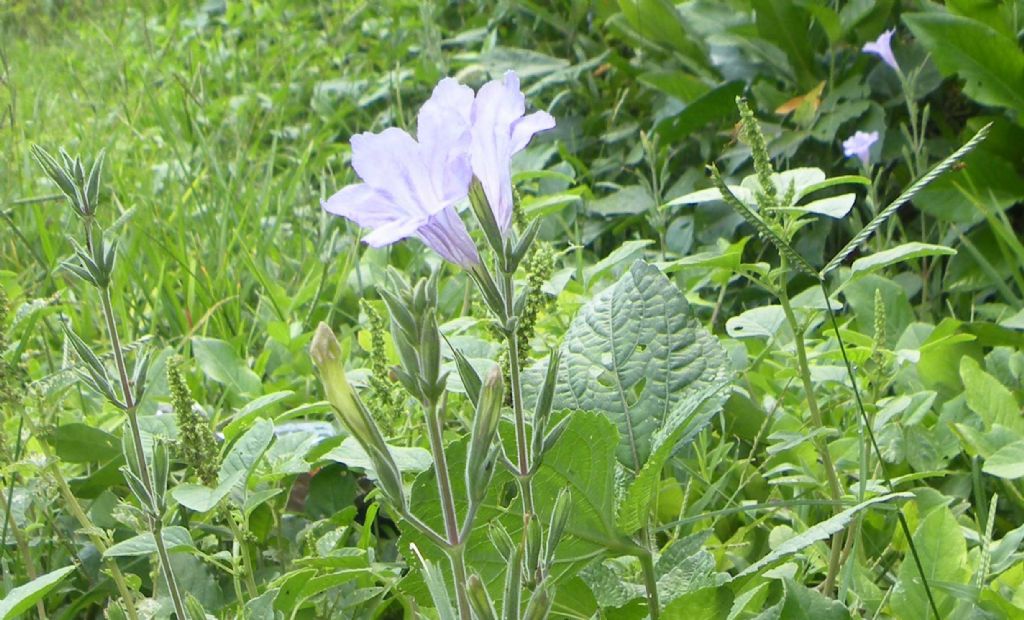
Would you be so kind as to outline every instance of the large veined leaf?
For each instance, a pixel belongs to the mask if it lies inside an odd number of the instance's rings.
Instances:
[[[618,510],[617,521],[618,527],[630,535],[643,526],[661,478],[661,472],[672,453],[680,444],[692,440],[721,409],[727,393],[724,382],[711,385],[687,395],[666,421],[665,425],[654,434],[652,441],[652,451],[651,456],[630,485]]]
[[[1008,107],[1019,113],[1024,112],[1024,55],[1015,41],[981,22],[970,18],[940,13],[922,13],[903,16],[904,20],[916,37],[927,50],[938,67],[946,76],[955,73],[964,80],[964,90],[967,95],[982,104]]]
[[[929,583],[938,583],[966,585],[970,577],[969,562],[965,539],[960,525],[949,509],[944,506],[934,510],[923,520],[914,533],[914,541],[921,564]],[[906,557],[900,567],[896,584],[892,596],[892,609],[896,617],[911,617],[928,608],[927,593],[914,561]],[[939,611],[944,618],[952,617],[957,598],[949,592],[933,586],[932,590]]]
[[[0,602],[0,620],[6,620],[16,618],[41,600],[71,572],[75,570],[75,566],[67,566],[45,574],[23,585],[11,589]]]
[[[653,436],[687,395],[724,380],[728,374],[724,352],[718,341],[693,318],[683,295],[659,269],[638,260],[619,280],[582,308],[566,334],[554,402],[554,408],[595,411],[605,414],[618,428],[620,437],[616,455],[621,463],[635,473],[641,469],[651,453]]]

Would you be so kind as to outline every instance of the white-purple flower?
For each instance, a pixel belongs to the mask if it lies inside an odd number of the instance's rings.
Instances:
[[[556,121],[546,111],[525,115],[525,99],[514,71],[508,71],[503,78],[486,83],[475,96],[471,89],[450,78],[442,79],[419,111],[416,139],[403,130],[391,127],[378,134],[365,133],[352,136],[352,165],[362,182],[345,187],[323,203],[324,210],[345,217],[372,231],[363,238],[372,247],[381,247],[414,235],[446,259],[468,269],[480,263],[479,254],[454,206],[467,196],[473,176],[479,179],[501,233],[507,232],[512,215],[511,157],[526,146],[535,133],[553,127]]]
[[[510,164],[512,156],[526,147],[535,133],[555,127],[555,120],[548,112],[540,111],[525,116],[525,96],[520,90],[519,79],[513,71],[507,71],[501,80],[493,80],[481,87],[473,104],[471,116],[472,150],[472,172],[479,179],[501,232],[505,233],[511,223],[513,204]]]
[[[347,186],[330,197],[322,206],[327,212],[345,217],[371,230],[363,239],[371,247],[381,247],[412,236],[417,237],[447,260],[466,268],[480,263],[477,250],[454,206],[466,197],[472,174],[470,163],[471,136],[468,120],[473,104],[473,90],[447,77],[439,82],[429,99],[418,112],[417,140],[401,129],[390,128],[378,133],[362,133],[351,137],[352,165],[362,182]]]
[[[890,29],[885,31],[874,41],[865,44],[862,49],[866,53],[877,54],[885,63],[898,72],[901,71],[891,48],[891,40],[896,29]]]
[[[857,131],[850,137],[843,142],[844,155],[847,157],[858,157],[864,166],[868,167],[870,160],[870,148],[879,140],[879,133],[876,131],[869,132]]]

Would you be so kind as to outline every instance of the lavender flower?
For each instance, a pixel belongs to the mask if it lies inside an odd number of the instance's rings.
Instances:
[[[898,72],[902,72],[893,53],[891,46],[891,40],[896,29],[890,29],[883,32],[875,41],[865,44],[862,49],[866,53],[877,54],[885,63]]]
[[[868,167],[870,159],[870,148],[879,138],[879,133],[876,131],[868,132],[858,131],[842,143],[845,157],[858,157],[864,166]]]
[[[380,133],[363,133],[351,137],[352,165],[362,182],[347,186],[330,197],[322,206],[330,213],[345,217],[372,231],[363,238],[371,247],[382,247],[414,235],[446,259],[465,268],[473,267],[480,262],[477,250],[454,206],[466,197],[473,172],[470,165],[471,134],[468,120],[473,106],[473,91],[450,78],[440,81],[418,114],[418,141],[401,129],[389,128]]]
[[[501,233],[506,232],[511,223],[513,203],[510,162],[513,155],[525,148],[534,134],[555,126],[555,119],[548,112],[540,111],[525,116],[525,97],[520,90],[518,76],[512,71],[507,71],[501,81],[493,80],[481,87],[472,106],[471,118],[472,128],[471,166],[473,174],[479,179]]]

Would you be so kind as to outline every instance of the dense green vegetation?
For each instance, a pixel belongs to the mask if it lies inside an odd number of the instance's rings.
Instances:
[[[0,461],[3,517],[0,618],[686,618],[1021,618],[1024,612],[1024,221],[1024,64],[1020,1],[670,0],[233,2],[9,1],[0,6]],[[357,182],[353,135],[396,127],[418,135],[417,113],[447,75],[476,90],[515,71],[529,112],[546,111],[555,119],[511,163],[515,211],[506,227],[493,195],[463,186],[462,216],[482,261],[453,264],[415,238],[375,248],[361,242],[371,231],[325,211],[334,193]],[[401,186],[404,151],[392,148],[381,167]]]

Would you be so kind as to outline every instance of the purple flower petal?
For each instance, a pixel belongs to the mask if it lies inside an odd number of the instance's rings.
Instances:
[[[477,249],[469,235],[462,220],[452,206],[432,216],[425,224],[417,229],[416,234],[425,244],[447,260],[466,268],[479,264],[480,260]]]
[[[885,63],[898,72],[901,71],[891,48],[891,40],[896,29],[890,29],[883,32],[875,41],[865,44],[862,49],[866,53],[878,55]]]
[[[554,126],[554,120],[546,111],[525,116],[525,97],[520,90],[518,78],[514,72],[508,71],[501,81],[494,80],[484,85],[477,94],[472,111],[472,171],[480,181],[499,227],[502,232],[506,231],[511,223],[513,203],[511,177],[511,158],[513,154],[523,149],[535,133]]]
[[[858,157],[866,168],[870,162],[870,148],[879,140],[879,133],[876,131],[869,132],[857,131],[855,134],[843,142],[844,154],[847,157]]]

